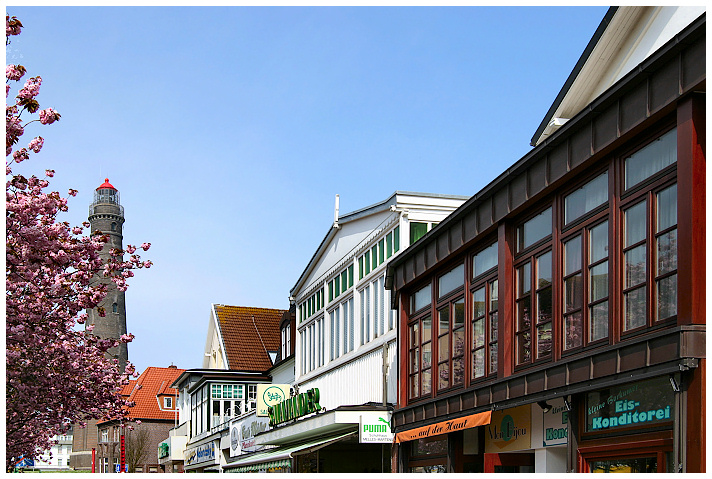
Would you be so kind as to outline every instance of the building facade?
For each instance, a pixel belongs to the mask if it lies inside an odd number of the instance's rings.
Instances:
[[[681,7],[611,7],[532,141],[534,149],[388,265],[385,282],[391,290],[399,325],[397,362],[400,373],[397,402],[392,421],[397,443],[392,455],[394,472],[705,472],[705,79],[705,8]]]
[[[282,345],[285,351],[294,351],[294,376],[290,404],[314,404],[297,414],[271,419],[269,429],[255,436],[255,443],[265,448],[261,454],[241,456],[230,464],[227,471],[312,472],[390,472],[390,433],[384,433],[397,392],[397,369],[395,365],[396,316],[388,310],[389,298],[384,286],[386,262],[399,254],[465,201],[464,197],[397,192],[384,201],[345,215],[335,214],[335,221],[290,293],[296,307],[296,321],[291,325],[285,324],[282,329]],[[360,434],[364,426],[373,431],[384,429],[382,436]]]
[[[175,470],[165,471],[165,467],[161,467],[156,455],[159,445],[178,421],[177,397],[179,392],[170,385],[185,371],[172,365],[166,368],[148,367],[135,381],[131,380],[122,392],[134,405],[129,410],[130,423],[124,424],[119,421],[102,421],[97,424],[98,440],[96,459],[97,463],[96,471],[100,473],[115,473],[121,462],[121,442],[124,441],[124,463],[128,473],[182,472],[180,467]]]
[[[71,465],[71,459],[73,436],[73,429],[71,429],[65,434],[56,436],[52,439],[57,442],[50,448],[51,458],[48,455],[39,457],[34,460],[34,465],[31,469],[42,471],[58,471],[69,470]]]
[[[231,460],[230,427],[234,421],[254,414],[258,402],[257,393],[259,385],[271,383],[270,371],[277,365],[281,352],[280,337],[281,325],[287,326],[293,318],[293,311],[275,309],[231,306],[214,304],[211,308],[203,359],[203,368],[187,370],[171,384],[179,391],[178,400],[179,417],[177,426],[164,437],[163,464],[182,460],[186,472],[221,472]],[[185,444],[182,451],[176,450],[173,442]]]

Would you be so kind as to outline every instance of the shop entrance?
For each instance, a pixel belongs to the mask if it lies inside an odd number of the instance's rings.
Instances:
[[[484,456],[484,473],[534,473],[535,453],[486,453]]]

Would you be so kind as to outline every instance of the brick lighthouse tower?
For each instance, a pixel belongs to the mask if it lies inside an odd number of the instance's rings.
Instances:
[[[125,220],[124,215],[124,210],[120,203],[120,195],[118,190],[110,184],[108,179],[94,191],[94,200],[90,206],[88,219],[91,225],[91,234],[101,234],[108,235],[109,239],[100,254],[104,262],[108,261],[111,249],[123,249],[122,227]],[[125,293],[118,290],[113,282],[103,278],[99,280],[108,283],[108,292],[101,305],[105,311],[105,316],[101,317],[96,310],[89,310],[87,324],[95,325],[93,334],[101,338],[118,338],[127,333],[125,301]],[[119,359],[120,368],[123,372],[128,360],[128,351],[127,344],[122,343],[116,348],[112,348],[107,352],[110,357]]]
[[[95,190],[94,199],[89,208],[88,218],[92,235],[99,234],[108,235],[109,239],[100,253],[102,260],[107,261],[113,248],[123,249],[122,227],[125,220],[123,208],[120,203],[119,191],[107,180]],[[94,324],[94,329],[92,334],[101,338],[118,338],[127,332],[125,302],[125,293],[118,290],[113,282],[98,275],[92,280],[105,282],[108,286],[107,294],[100,306],[105,309],[105,316],[101,317],[96,309],[87,310],[87,324]],[[85,428],[74,427],[71,459],[71,469],[91,471],[93,458],[92,450],[98,450],[99,444],[98,437],[97,420],[89,419]],[[125,369],[128,358],[128,349],[126,344],[107,350],[107,357],[119,359],[121,372]],[[102,470],[97,464],[96,471]]]

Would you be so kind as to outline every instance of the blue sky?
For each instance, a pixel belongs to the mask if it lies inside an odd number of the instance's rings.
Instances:
[[[80,190],[61,219],[77,225],[86,219],[93,192],[107,177],[120,192],[125,211],[124,244],[153,243],[144,257],[154,262],[154,268],[136,273],[126,294],[128,330],[136,335],[128,356],[140,371],[149,366],[201,367],[211,303],[287,309],[289,292],[333,222],[334,194],[339,194],[342,214],[384,200],[397,190],[472,196],[530,150],[529,141],[604,15],[608,7],[309,8],[185,7],[6,7],[6,12],[20,18],[25,28],[6,50],[7,62],[24,64],[29,76],[42,75],[40,105],[57,109],[63,119],[50,127],[33,124],[26,133],[27,141],[39,134],[46,139],[42,152],[14,170],[24,174],[41,173],[48,167],[57,171],[50,186],[65,195],[69,187]]]

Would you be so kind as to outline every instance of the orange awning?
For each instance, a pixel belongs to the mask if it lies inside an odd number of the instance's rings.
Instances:
[[[395,436],[395,443],[413,440],[466,429],[484,425],[490,424],[492,410],[480,413],[454,419],[397,433]]]

